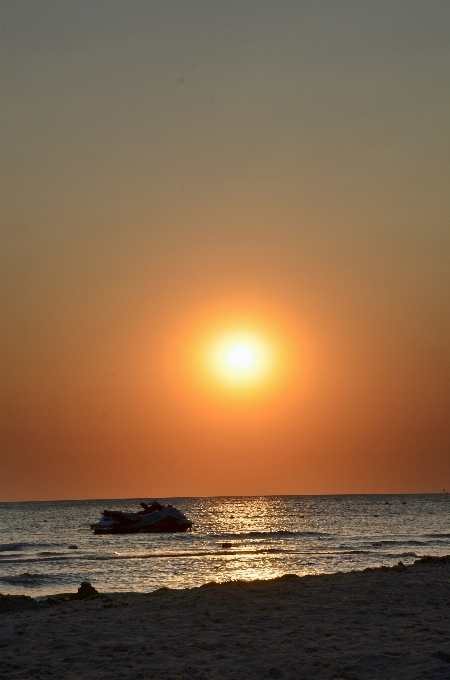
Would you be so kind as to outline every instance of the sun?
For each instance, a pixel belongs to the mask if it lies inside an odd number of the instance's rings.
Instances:
[[[297,327],[284,314],[262,309],[236,309],[228,303],[224,305],[215,304],[201,309],[195,314],[189,314],[184,322],[184,326],[174,327],[168,345],[162,352],[161,368],[169,381],[171,391],[195,410],[205,405],[206,411],[223,407],[228,414],[228,408],[252,408],[271,403],[276,408],[277,400],[287,393],[299,384],[304,385],[304,337],[299,337]]]
[[[235,369],[240,371],[248,369],[255,361],[255,355],[251,348],[245,345],[234,345],[228,352],[228,361],[231,367]]]
[[[272,370],[274,361],[273,349],[268,341],[262,336],[257,333],[244,329],[236,329],[220,334],[214,338],[208,348],[205,356],[209,374],[221,383],[238,388],[250,387],[264,381]]]

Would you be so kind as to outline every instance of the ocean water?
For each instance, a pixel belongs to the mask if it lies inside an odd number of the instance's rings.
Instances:
[[[181,534],[94,535],[88,525],[99,519],[103,508],[137,511],[140,499],[12,503],[1,503],[0,560],[0,592],[38,596],[73,590],[85,579],[104,592],[130,591],[147,592],[163,586],[181,588],[197,586],[207,582],[240,579],[272,578],[286,573],[305,574],[329,573],[396,564],[400,559],[406,564],[425,554],[439,555],[450,554],[450,494],[432,495],[365,495],[189,498],[157,499],[164,503],[170,502],[185,513],[194,523],[192,531]],[[68,549],[70,544],[77,544],[78,550]],[[222,543],[231,543],[231,548],[223,548]]]

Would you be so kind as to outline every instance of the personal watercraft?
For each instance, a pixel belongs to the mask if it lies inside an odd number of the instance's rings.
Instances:
[[[186,531],[192,527],[192,522],[186,518],[184,514],[171,505],[164,506],[154,501],[149,507],[146,503],[141,503],[143,510],[135,513],[128,512],[104,510],[101,519],[97,522],[89,525],[95,534],[114,534],[137,533],[162,533],[181,532]]]

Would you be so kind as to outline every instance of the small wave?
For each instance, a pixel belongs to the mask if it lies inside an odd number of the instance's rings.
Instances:
[[[26,572],[16,575],[8,576],[4,576],[0,577],[0,581],[11,585],[34,586],[42,582],[48,578],[47,575]]]
[[[86,560],[93,561],[128,560],[161,559],[173,559],[199,557],[210,557],[231,556],[236,557],[263,554],[304,554],[297,551],[285,550],[281,548],[254,548],[256,549],[240,550],[227,549],[221,550],[211,550],[162,553],[152,553],[122,554],[118,553],[106,555],[89,555],[85,557]]]
[[[405,544],[410,545],[427,545],[430,543],[427,541],[413,540],[412,540],[405,541]],[[400,541],[399,543],[401,543]]]
[[[410,539],[412,540],[386,540],[378,541],[377,543],[388,546],[403,545],[427,545],[430,543],[427,541],[414,540]]]
[[[0,544],[0,553],[5,552],[15,552],[30,551],[41,549],[47,550],[51,548],[59,548],[64,547],[60,544],[56,543],[40,543],[18,542],[13,542],[7,543]]]
[[[19,551],[21,551],[27,548],[30,544],[23,542],[14,542],[12,543],[8,543],[0,544],[0,552]]]
[[[254,531],[243,533],[226,533],[218,535],[212,535],[211,538],[223,539],[224,538],[238,539],[255,538],[266,538],[289,537],[299,537],[297,536],[313,537],[323,536],[327,535],[320,532],[308,531],[298,531],[280,530],[278,531]]]
[[[30,557],[24,557],[14,558],[7,556],[9,558],[2,558],[0,562],[1,565],[9,564],[30,563],[34,563],[38,562],[41,563],[57,561],[69,560],[80,559],[80,556],[72,557],[66,556],[52,556]]]
[[[387,552],[383,552],[383,559],[395,559],[413,557],[418,557],[417,553],[411,552],[395,552],[385,551]]]
[[[450,533],[433,533],[431,534],[424,534],[425,538],[450,538]]]

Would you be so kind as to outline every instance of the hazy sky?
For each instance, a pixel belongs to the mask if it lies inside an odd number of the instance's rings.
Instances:
[[[189,495],[426,492],[450,489],[450,315],[449,142],[450,2],[252,0],[2,1],[2,155],[2,399],[1,500]],[[201,362],[211,343],[238,328],[256,334],[271,347],[275,360],[271,379],[244,390],[220,383]]]

